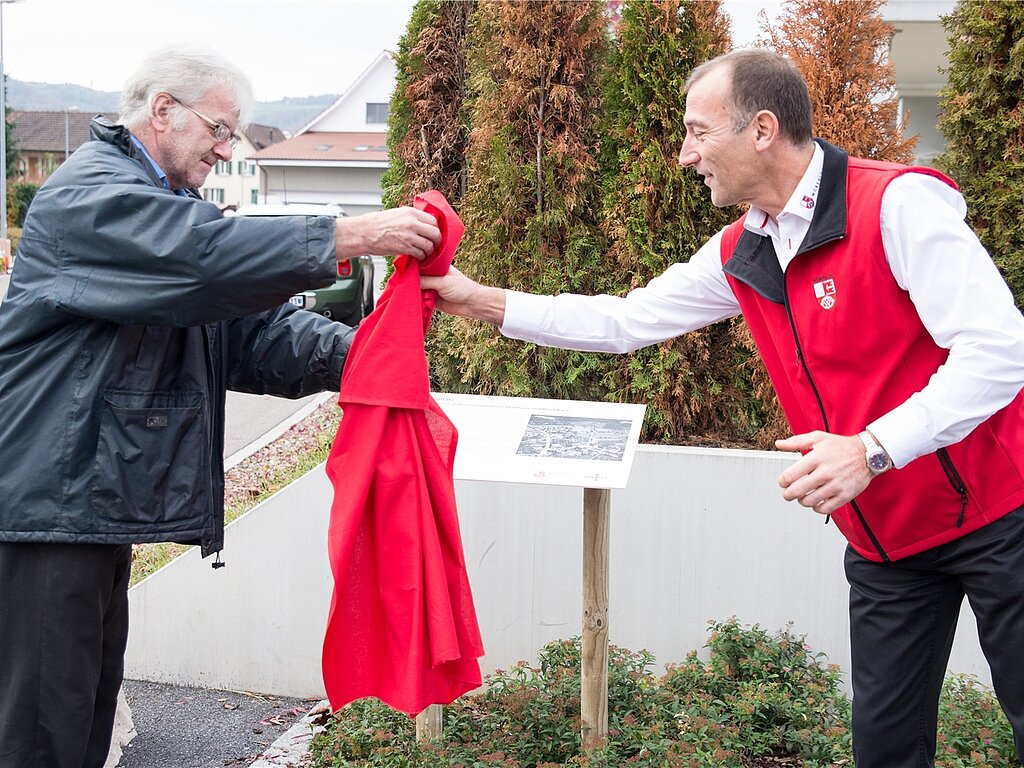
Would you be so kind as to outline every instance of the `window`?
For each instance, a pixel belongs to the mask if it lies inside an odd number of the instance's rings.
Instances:
[[[258,199],[259,191],[254,189],[255,190],[251,190],[250,199],[250,203],[256,204],[260,201]]]
[[[222,161],[217,161],[215,168],[215,173],[218,175],[232,175],[232,166],[230,161],[226,162]]]
[[[202,191],[203,199],[218,204],[223,204],[225,195],[224,188],[203,188]]]
[[[366,124],[386,124],[388,117],[388,109],[389,105],[386,103],[366,103]]]

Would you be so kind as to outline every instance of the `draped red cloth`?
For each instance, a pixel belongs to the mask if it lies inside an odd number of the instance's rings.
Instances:
[[[431,703],[446,704],[482,684],[478,657],[484,653],[464,561],[452,476],[457,437],[455,428],[430,395],[424,341],[436,296],[420,290],[419,274],[445,274],[465,228],[440,192],[432,191],[416,197],[415,206],[436,216],[443,240],[426,261],[400,256],[374,312],[359,325],[346,362],[338,401],[345,412],[326,466],[335,491],[328,534],[328,549],[335,585],[324,643],[322,666],[326,691],[334,710],[357,698],[375,696],[397,710],[415,715]]]

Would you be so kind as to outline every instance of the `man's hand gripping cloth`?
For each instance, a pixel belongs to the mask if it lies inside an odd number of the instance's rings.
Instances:
[[[373,695],[399,711],[414,715],[433,703],[449,703],[482,683],[478,659],[484,652],[465,566],[452,475],[457,438],[456,429],[430,396],[424,341],[437,295],[420,291],[419,274],[445,274],[465,228],[440,192],[432,191],[416,197],[415,207],[435,215],[443,238],[432,256],[423,262],[401,255],[374,312],[360,324],[347,358],[338,400],[345,412],[326,467],[335,491],[328,536],[329,554],[335,585],[323,650],[323,679],[333,710],[355,699]]]

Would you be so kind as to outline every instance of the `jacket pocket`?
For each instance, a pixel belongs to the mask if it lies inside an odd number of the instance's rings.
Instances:
[[[956,527],[960,529],[964,520],[969,499],[966,487],[963,480],[952,461],[946,448],[939,448],[936,452],[938,460],[946,476],[954,490],[958,493],[961,505],[959,514],[956,521]]]
[[[106,520],[141,525],[193,521],[196,528],[211,509],[207,478],[209,464],[203,393],[192,390],[149,392],[106,390],[103,395],[104,402],[100,424],[90,497],[93,512]]]

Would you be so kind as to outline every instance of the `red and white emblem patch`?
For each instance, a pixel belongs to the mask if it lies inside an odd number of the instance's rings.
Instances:
[[[836,286],[833,279],[829,278],[813,283],[814,292],[819,304],[823,309],[828,310],[834,307],[836,300]]]
[[[801,204],[808,210],[813,209],[815,204],[815,200],[811,196],[805,195],[802,198]]]

